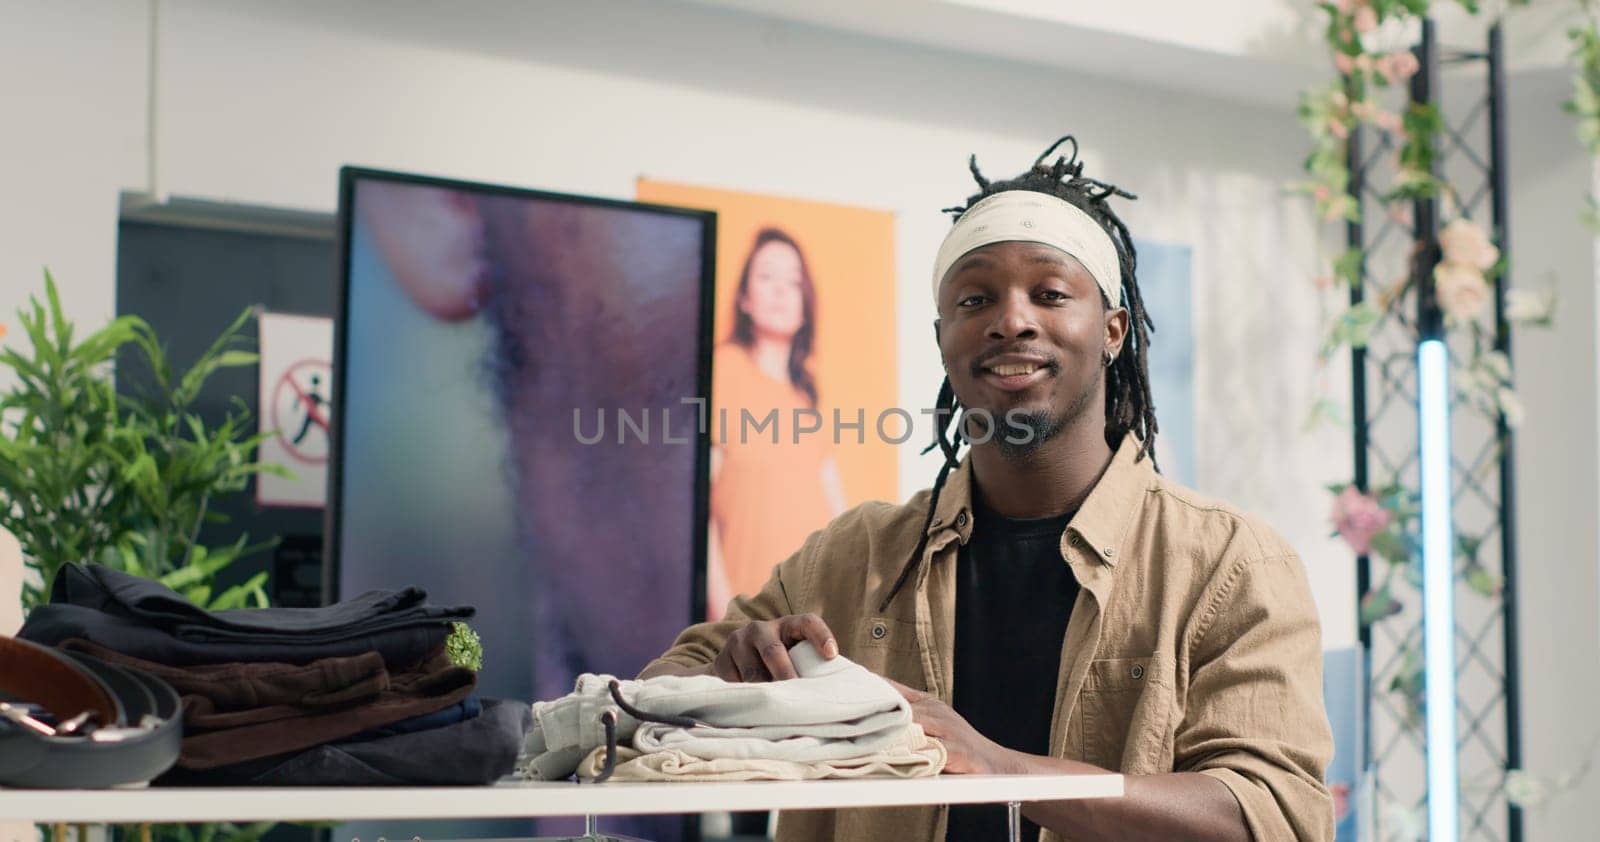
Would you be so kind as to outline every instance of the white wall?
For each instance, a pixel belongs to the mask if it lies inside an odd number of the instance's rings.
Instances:
[[[616,0],[595,4],[476,3],[440,16],[422,4],[168,2],[163,57],[161,168],[171,194],[327,211],[336,205],[336,167],[351,163],[626,198],[638,174],[889,209],[897,213],[901,401],[911,407],[932,399],[939,378],[924,278],[947,221],[936,211],[970,193],[965,157],[975,151],[991,173],[1019,172],[1056,134],[1079,133],[1092,170],[1141,194],[1125,217],[1137,236],[1193,245],[1199,486],[1267,518],[1303,550],[1322,606],[1327,645],[1348,645],[1355,639],[1352,561],[1328,539],[1326,483],[1349,476],[1347,436],[1335,429],[1307,438],[1299,430],[1311,397],[1316,302],[1310,291],[1313,231],[1302,208],[1281,196],[1282,182],[1295,175],[1306,144],[1289,108],[1253,108],[987,59],[902,46],[695,6]],[[73,316],[102,322],[112,311],[116,192],[142,187],[144,15],[133,3],[63,4],[6,0],[0,4],[0,77],[26,94],[5,97],[5,161],[27,162],[0,193],[0,230],[18,234],[0,250],[0,313],[10,314],[48,262],[61,278]],[[907,450],[900,477],[903,495],[929,482],[935,467]]]
[[[87,324],[104,324],[113,314],[115,238],[119,188],[139,186],[143,154],[145,14],[140,3],[53,3],[5,0],[0,3],[0,158],[5,176],[0,187],[0,321],[16,331],[14,312],[30,294],[42,294],[41,269],[48,264],[70,296],[69,311]]]
[[[1510,176],[1512,185],[1510,252],[1512,284],[1533,288],[1555,285],[1560,297],[1559,316],[1554,330],[1520,330],[1513,339],[1518,385],[1529,412],[1517,440],[1519,611],[1524,767],[1547,778],[1576,768],[1589,742],[1600,736],[1600,720],[1593,716],[1600,693],[1600,455],[1600,421],[1597,417],[1597,315],[1595,239],[1576,216],[1593,178],[1592,163],[1576,141],[1570,119],[1546,120],[1571,93],[1566,73],[1540,73],[1516,81],[1511,88]],[[1528,840],[1594,839],[1596,806],[1600,801],[1599,767],[1576,789],[1527,814]]]

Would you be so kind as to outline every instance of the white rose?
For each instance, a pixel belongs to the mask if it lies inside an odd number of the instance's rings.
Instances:
[[[1435,267],[1434,276],[1439,307],[1451,321],[1458,323],[1469,321],[1480,313],[1491,297],[1491,292],[1481,272],[1472,266],[1453,262],[1442,262]]]
[[[1505,298],[1505,307],[1506,319],[1512,323],[1525,324],[1546,323],[1552,318],[1554,307],[1554,291],[1539,291],[1513,288],[1506,291]]]
[[[1507,427],[1514,429],[1520,427],[1525,419],[1526,412],[1523,404],[1513,388],[1503,387],[1497,391],[1497,401],[1500,411],[1505,417]]]
[[[1363,52],[1375,54],[1390,53],[1403,50],[1409,50],[1422,39],[1422,19],[1414,15],[1391,14],[1370,31],[1360,34],[1359,38]]]
[[[1547,796],[1547,789],[1543,781],[1521,770],[1513,769],[1508,772],[1505,782],[1505,791],[1508,802],[1523,808],[1538,807]]]
[[[1459,218],[1449,223],[1440,233],[1439,240],[1445,262],[1455,263],[1476,268],[1481,271],[1488,271],[1498,262],[1499,252],[1479,225],[1463,218]]]

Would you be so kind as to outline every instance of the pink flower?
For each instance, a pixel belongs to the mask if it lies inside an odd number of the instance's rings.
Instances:
[[[1440,308],[1449,319],[1457,323],[1469,321],[1477,316],[1489,301],[1491,293],[1481,271],[1472,266],[1448,261],[1435,266],[1434,273],[1437,298]]]
[[[1375,60],[1375,68],[1384,75],[1385,79],[1391,84],[1397,85],[1405,83],[1417,70],[1416,59],[1409,51],[1402,51],[1385,55]]]
[[[1375,66],[1374,59],[1370,54],[1363,53],[1355,57],[1355,65],[1357,69],[1369,72],[1373,70]]]
[[[1330,198],[1331,194],[1330,188],[1324,184],[1318,184],[1312,191],[1312,196],[1316,202],[1320,203],[1325,202]]]
[[[1340,118],[1329,116],[1327,123],[1327,129],[1330,135],[1341,140],[1348,138],[1349,134],[1349,129]]]
[[[1355,68],[1355,60],[1350,56],[1342,52],[1336,52],[1333,56],[1333,62],[1336,69],[1341,75],[1349,76]]]
[[[1353,25],[1358,33],[1364,34],[1374,31],[1378,26],[1378,20],[1377,13],[1371,5],[1363,5],[1354,12]]]
[[[1336,0],[1335,6],[1341,14],[1349,14],[1355,6],[1356,0]]]
[[[1380,505],[1373,496],[1361,493],[1355,486],[1347,486],[1335,501],[1332,517],[1338,533],[1358,555],[1370,554],[1372,538],[1387,527],[1392,519],[1392,514]]]
[[[1327,290],[1333,288],[1333,277],[1329,274],[1320,274],[1314,279],[1314,283],[1317,289],[1322,290]]]
[[[1377,111],[1376,107],[1372,102],[1365,100],[1361,100],[1351,105],[1350,110],[1351,114],[1359,120],[1370,120]]]
[[[1350,806],[1349,800],[1350,786],[1345,783],[1337,783],[1329,786],[1330,794],[1334,797],[1335,820],[1340,821],[1349,814]]]
[[[1392,83],[1404,82],[1408,80],[1420,70],[1420,64],[1413,52],[1403,50],[1391,54],[1385,57],[1387,68],[1386,75]]]
[[[1373,118],[1373,123],[1379,128],[1384,131],[1397,136],[1403,134],[1403,120],[1399,113],[1379,110]]]
[[[1450,222],[1440,233],[1439,240],[1445,261],[1475,268],[1481,272],[1490,270],[1499,260],[1499,251],[1490,241],[1483,228],[1463,217]]]
[[[1393,74],[1392,68],[1391,55],[1378,56],[1374,63],[1376,71],[1383,77],[1385,81],[1392,84],[1395,80]]]

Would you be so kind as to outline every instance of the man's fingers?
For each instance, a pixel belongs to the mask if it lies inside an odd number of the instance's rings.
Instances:
[[[797,678],[798,674],[788,654],[788,649],[778,633],[770,625],[759,624],[752,628],[749,645],[757,654],[773,680],[786,680]]]
[[[749,683],[767,682],[772,679],[761,658],[751,646],[749,641],[745,640],[739,645],[732,648],[732,656],[738,672],[738,681]]]
[[[894,680],[886,677],[884,679],[909,702],[916,703],[925,699],[929,696],[926,692],[912,688]]]
[[[826,659],[831,659],[839,655],[838,646],[833,634],[826,624],[818,615],[811,613],[786,617],[780,627],[780,634],[786,644],[796,643],[802,640],[809,640]]]
[[[740,678],[737,667],[733,660],[732,651],[735,641],[731,640],[713,663],[712,668],[712,674],[725,681],[732,682],[738,682]]]

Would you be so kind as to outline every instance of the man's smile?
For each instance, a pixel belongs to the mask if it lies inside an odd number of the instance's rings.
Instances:
[[[1037,354],[1012,352],[984,355],[974,365],[974,372],[977,379],[1003,391],[1021,391],[1032,387],[1055,375],[1058,366],[1047,358]]]

